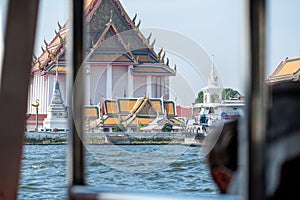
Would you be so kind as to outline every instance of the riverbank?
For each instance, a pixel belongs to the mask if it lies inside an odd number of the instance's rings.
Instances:
[[[84,139],[84,144],[95,145],[107,145],[111,144],[120,145],[180,145],[178,144],[189,145],[200,144],[198,140],[193,140],[194,137],[190,135],[188,136],[184,133],[163,132],[151,133],[106,133],[100,132],[102,133],[87,133]],[[67,144],[68,133],[66,132],[61,133],[57,132],[25,132],[25,139],[24,144],[29,145],[63,145]]]

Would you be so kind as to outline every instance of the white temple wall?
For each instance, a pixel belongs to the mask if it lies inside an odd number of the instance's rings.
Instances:
[[[38,75],[39,74],[35,74],[31,80],[30,87],[29,85],[28,92],[28,100],[27,113],[34,114],[36,114],[36,109],[31,105],[34,103],[36,103],[37,98],[39,101],[40,106],[39,107],[39,114],[46,114],[47,112],[47,99],[46,94],[47,88],[47,77]]]
[[[33,96],[33,85],[32,83],[33,79],[31,79],[30,82],[28,90],[28,94],[27,107],[27,113],[32,113],[32,107],[31,109],[32,105],[31,107]]]
[[[32,80],[31,81],[28,92],[28,100],[27,113],[33,114],[37,114],[35,108],[30,104],[35,103],[38,98],[39,100],[39,114],[47,114],[48,107],[51,99],[52,97],[52,93],[55,80],[55,76],[54,74],[50,74],[42,76],[35,74]],[[66,99],[66,76],[64,75],[59,75],[59,80],[61,91],[63,101],[67,100]]]
[[[112,96],[113,98],[122,97],[128,97],[128,76],[127,78],[128,67],[126,66],[113,66],[112,69]]]
[[[162,90],[162,94],[161,97],[162,95],[165,99],[169,99],[170,98],[170,94],[168,93],[170,93],[169,88],[169,77],[167,76],[163,76],[165,77],[161,77],[162,87],[161,86]]]
[[[158,76],[153,76],[152,79],[152,97],[155,98],[161,98],[163,96],[164,90],[164,77]]]
[[[90,95],[91,103],[93,104],[97,104],[100,102],[101,102],[102,97],[106,98],[106,67],[104,66],[90,66]]]
[[[146,93],[146,77],[133,77],[133,83],[134,81],[133,90],[133,97],[138,98],[144,96]]]

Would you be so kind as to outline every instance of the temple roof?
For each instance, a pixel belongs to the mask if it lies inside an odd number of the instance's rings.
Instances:
[[[164,108],[166,111],[168,117],[174,117],[176,116],[176,112],[175,103],[172,101],[164,101]]]
[[[300,73],[299,74],[300,68],[300,57],[296,57],[294,58],[286,58],[285,60],[280,62],[280,63],[271,75],[267,80],[268,83],[273,83],[285,81],[298,81]]]
[[[165,64],[164,56],[166,55],[160,56],[164,52],[160,51],[157,55],[153,48],[155,39],[150,43],[150,36],[146,39],[140,31],[139,29],[140,21],[136,24],[136,16],[131,20],[128,15],[118,0],[85,0],[85,17],[88,27],[86,34],[87,36],[87,41],[85,53],[85,58],[87,62],[127,62],[133,65],[133,74],[138,74],[161,73],[165,75],[175,75],[176,71],[169,67],[169,61]],[[41,54],[38,58],[34,56],[33,65],[33,71],[44,71],[49,72],[58,61],[59,71],[65,72],[65,64],[60,64],[61,62],[65,63],[65,51],[66,37],[68,30],[65,23],[64,27],[59,24],[58,23],[59,30],[55,32],[55,36],[52,41],[48,43],[44,41],[45,45]],[[147,63],[156,64],[159,66],[151,65],[149,67],[142,65]]]
[[[89,120],[94,120],[99,118],[100,116],[100,110],[99,106],[95,105],[91,106],[85,106],[84,109],[85,118]]]
[[[150,99],[145,96],[140,98],[121,98],[114,100],[105,100],[104,103],[105,115],[103,121],[103,126],[110,126],[117,125],[121,123],[128,127],[132,126],[136,127],[137,123],[147,125],[159,116],[165,115],[168,118],[176,125],[182,125],[183,122],[176,118],[176,113],[175,104],[172,100],[165,101],[160,98],[156,98]]]

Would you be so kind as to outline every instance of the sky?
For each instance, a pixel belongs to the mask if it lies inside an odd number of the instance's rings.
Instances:
[[[171,98],[176,98],[178,104],[187,105],[191,105],[200,89],[204,87],[211,68],[211,59],[214,54],[214,63],[219,76],[220,85],[238,90],[245,95],[245,86],[247,76],[246,72],[247,62],[247,27],[244,1],[240,0],[163,0],[120,0],[123,6],[131,18],[137,13],[137,22],[140,18],[142,22],[140,28],[147,38],[149,32],[153,32],[153,38],[157,39],[154,49],[158,50],[162,47],[167,50],[167,55],[170,59],[171,66],[177,65],[177,76],[170,79],[171,94]],[[279,0],[269,0],[267,4],[267,26],[266,77],[269,76],[279,63],[287,57],[295,57],[300,55],[300,27],[299,23],[300,15],[300,1],[288,0],[283,1]],[[37,55],[41,52],[40,48],[43,44],[43,40],[50,41],[54,35],[54,30],[58,30],[57,21],[64,24],[68,17],[68,6],[66,0],[40,0],[40,8],[35,50]],[[0,0],[1,4],[1,16],[5,18],[5,0]]]

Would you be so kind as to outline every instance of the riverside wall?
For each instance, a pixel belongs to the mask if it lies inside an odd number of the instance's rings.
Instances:
[[[149,133],[145,132],[129,132],[131,133],[121,132],[110,133],[100,132],[87,132],[84,137],[83,140],[85,144],[179,144],[183,143],[186,136],[186,134],[182,132],[153,132]],[[60,132],[25,132],[25,144],[66,144],[68,137],[69,132],[58,133]]]

